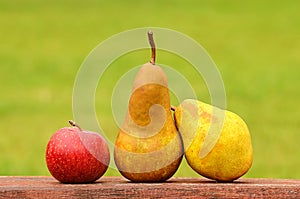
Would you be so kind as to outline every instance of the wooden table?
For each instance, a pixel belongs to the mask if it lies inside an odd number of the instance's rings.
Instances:
[[[0,198],[56,198],[197,198],[201,197],[208,198],[296,198],[300,199],[300,180],[270,179],[240,179],[232,183],[218,183],[202,178],[172,178],[166,182],[162,183],[132,183],[120,177],[104,177],[94,183],[88,184],[62,184],[58,182],[51,177],[30,177],[26,176],[18,177],[6,177],[4,176],[0,178]]]

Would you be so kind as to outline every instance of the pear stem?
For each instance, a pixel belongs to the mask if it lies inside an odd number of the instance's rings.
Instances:
[[[76,123],[72,120],[69,120],[69,124],[72,126],[76,127],[81,131],[82,131],[81,127]]]
[[[171,104],[171,109],[172,111],[176,111],[176,107],[172,105]]]
[[[151,48],[151,52],[152,52],[150,63],[154,65],[155,65],[156,57],[156,49],[153,37],[153,33],[152,31],[148,31],[148,37]]]

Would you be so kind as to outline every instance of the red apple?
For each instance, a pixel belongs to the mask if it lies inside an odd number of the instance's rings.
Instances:
[[[63,183],[88,183],[93,182],[100,178],[107,170],[110,160],[110,155],[108,146],[104,138],[97,133],[86,131],[82,131],[80,127],[72,121],[68,121],[73,127],[65,127],[60,129],[54,133],[47,145],[46,152],[46,162],[49,171],[54,178]]]

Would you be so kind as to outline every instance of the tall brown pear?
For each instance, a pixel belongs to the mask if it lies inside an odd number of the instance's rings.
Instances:
[[[148,32],[148,36],[152,51],[151,61],[143,65],[138,72],[135,79],[130,99],[127,113],[115,143],[114,158],[117,168],[124,177],[135,182],[159,182],[167,180],[175,173],[179,166],[182,159],[183,151],[183,146],[181,138],[174,123],[170,105],[170,98],[166,74],[159,66],[155,65],[156,50],[152,32]]]

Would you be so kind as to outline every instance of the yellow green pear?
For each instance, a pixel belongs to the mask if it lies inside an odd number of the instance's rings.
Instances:
[[[232,112],[218,108],[194,99],[185,99],[179,106],[175,108],[175,121],[183,140],[185,152],[185,157],[191,168],[201,175],[205,177],[219,181],[229,182],[237,179],[245,174],[250,168],[252,164],[253,156],[251,137],[246,123],[236,114]]]
[[[152,33],[148,33],[150,43],[152,48],[152,58],[150,62],[143,65],[137,73],[134,83],[131,96],[129,101],[128,110],[123,123],[118,134],[115,145],[114,154],[114,158],[117,168],[124,177],[135,182],[159,182],[164,181],[171,177],[177,170],[181,162],[183,154],[183,144],[179,133],[176,128],[174,120],[171,112],[170,99],[167,78],[164,72],[159,66],[155,65],[155,48]]]

